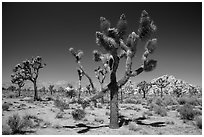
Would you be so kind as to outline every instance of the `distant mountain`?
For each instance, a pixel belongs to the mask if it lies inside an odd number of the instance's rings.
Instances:
[[[163,90],[167,90],[169,94],[170,93],[174,91],[173,90],[177,87],[178,87],[182,88],[182,92],[189,92],[189,89],[193,87],[194,88],[197,90],[201,90],[201,87],[194,85],[190,84],[187,82],[183,80],[175,78],[173,75],[165,75],[161,76],[150,81],[150,83],[154,83],[156,81],[160,79],[168,81],[166,82],[170,84]],[[158,87],[154,86],[153,87],[151,90],[151,93],[153,90],[157,90],[157,88]]]

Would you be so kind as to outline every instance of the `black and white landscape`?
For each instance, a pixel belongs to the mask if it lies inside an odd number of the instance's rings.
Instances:
[[[108,3],[102,2],[89,3],[53,2],[2,2],[2,134],[29,135],[132,135],[202,135],[202,3],[175,3],[167,3],[112,2]]]

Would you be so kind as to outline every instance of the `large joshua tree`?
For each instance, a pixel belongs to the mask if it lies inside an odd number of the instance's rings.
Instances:
[[[109,70],[110,77],[110,81],[108,85],[104,86],[103,90],[99,92],[95,95],[89,98],[85,99],[83,103],[89,103],[89,102],[102,97],[108,91],[110,91],[110,122],[109,127],[113,129],[119,128],[118,95],[118,90],[132,77],[134,77],[140,74],[144,71],[147,72],[152,71],[156,67],[157,61],[152,59],[148,59],[148,56],[154,52],[157,43],[157,39],[152,38],[155,31],[156,31],[156,27],[146,11],[144,10],[141,15],[139,23],[139,29],[135,32],[130,33],[126,39],[125,36],[127,29],[127,22],[126,18],[124,14],[121,15],[116,27],[112,28],[110,23],[105,17],[100,17],[100,24],[101,32],[96,32],[96,42],[99,46],[104,48],[106,52],[105,54],[100,52],[96,50],[93,51],[94,56],[94,60],[97,62],[101,61],[105,68]],[[132,61],[135,55],[137,50],[137,46],[139,41],[146,41],[145,48],[142,59],[143,63],[138,69],[132,71]],[[118,81],[116,74],[119,64],[119,63],[122,58],[126,59],[125,69],[124,76]],[[75,52],[73,48],[70,48],[71,53],[76,57],[76,60],[80,60],[82,57],[77,55],[81,52]]]
[[[18,77],[18,78],[24,81],[28,80],[32,82],[34,85],[34,100],[39,100],[37,89],[37,79],[39,75],[39,70],[43,68],[46,65],[42,63],[42,58],[38,56],[36,58],[32,58],[30,62],[30,60],[23,61],[23,63],[22,64],[18,64],[14,67],[13,72],[12,76],[11,74],[12,80],[14,77],[14,80],[17,75]]]

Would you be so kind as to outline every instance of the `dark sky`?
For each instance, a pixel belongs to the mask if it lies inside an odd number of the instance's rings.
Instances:
[[[7,3],[3,2],[2,7],[2,79],[3,82],[9,82],[12,69],[17,63],[21,63],[23,60],[40,55],[48,66],[41,70],[38,80],[40,82],[55,82],[60,81],[77,82],[78,78],[76,68],[77,66],[74,59],[71,55],[68,50],[71,46],[77,49],[82,49],[84,52],[84,56],[82,60],[85,70],[93,77],[95,84],[97,82],[94,76],[93,69],[97,67],[101,63],[95,63],[92,59],[92,51],[95,49],[100,49],[95,42],[95,32],[99,30],[99,18],[103,16],[110,20],[112,24],[112,27],[114,27],[121,14],[125,13],[129,24],[128,32],[137,31],[141,11],[145,9],[154,21],[158,29],[156,36],[158,39],[158,48],[155,53],[155,54],[150,57],[158,60],[158,66],[153,72],[143,73],[131,80],[137,82],[144,80],[149,81],[154,78],[158,77],[165,74],[173,75],[177,78],[196,85],[202,85],[202,3],[157,3],[159,2],[151,3],[96,3],[58,3],[54,2],[46,3],[24,3],[20,2],[16,3]],[[144,43],[140,42],[138,46],[138,53],[137,53],[133,63],[133,69],[138,68],[141,64],[141,58],[144,51]],[[124,59],[120,64],[120,68],[118,71],[118,78],[120,78],[124,72]],[[87,80],[83,80],[83,84],[89,83]]]

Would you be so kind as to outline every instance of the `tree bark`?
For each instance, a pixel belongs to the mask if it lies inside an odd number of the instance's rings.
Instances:
[[[114,129],[118,129],[119,127],[119,120],[118,116],[119,118],[118,101],[118,86],[116,80],[116,74],[117,73],[113,72],[111,74],[111,82],[109,86],[110,92],[110,123],[109,128]]]
[[[38,95],[37,88],[36,81],[32,82],[34,83],[34,101],[35,101],[39,100]]]
[[[123,95],[122,91],[123,93],[122,88],[120,94],[121,92],[121,103],[123,103]]]
[[[102,96],[101,99],[101,104],[104,104],[104,96]],[[103,89],[103,84],[101,84],[101,90],[100,91],[104,90]]]
[[[78,91],[79,89],[78,94],[78,100],[80,100],[81,92],[81,81],[79,79],[79,87]]]
[[[19,89],[19,98],[21,95],[21,87],[19,87],[18,91]]]
[[[163,96],[163,92],[161,87],[161,99]]]
[[[143,98],[146,98],[145,91],[143,89]]]

